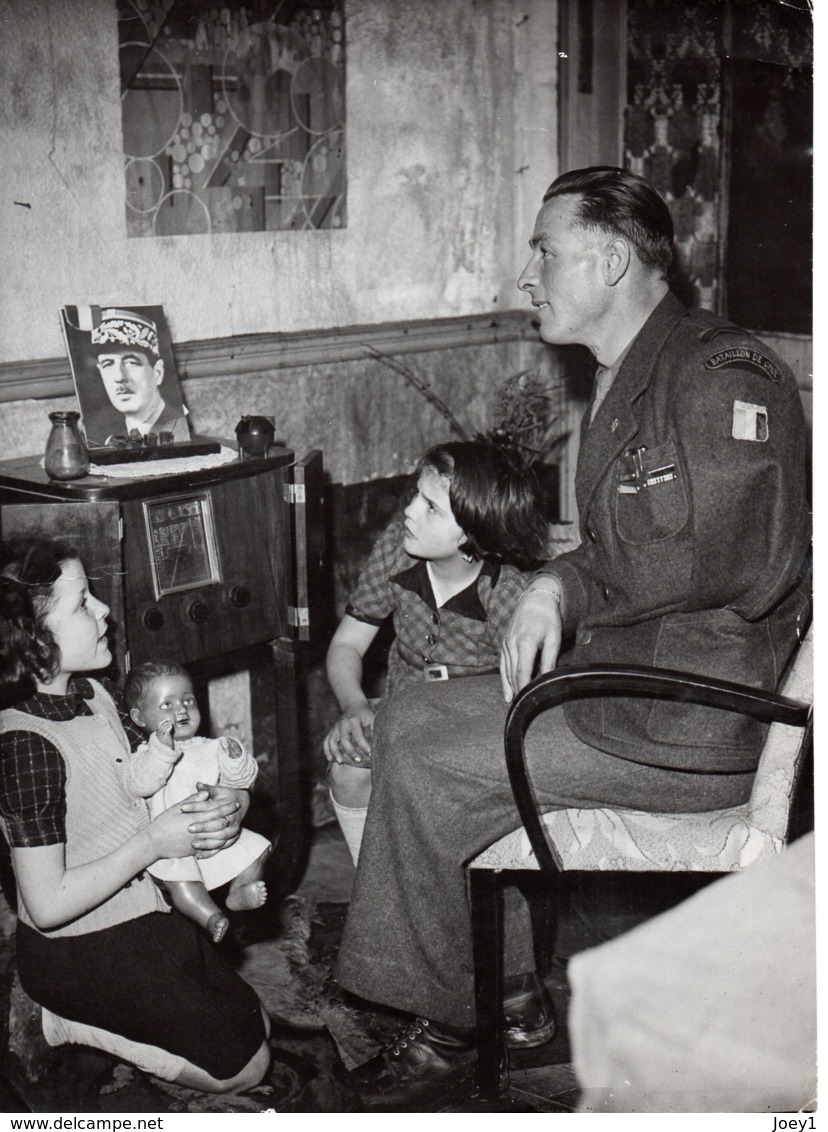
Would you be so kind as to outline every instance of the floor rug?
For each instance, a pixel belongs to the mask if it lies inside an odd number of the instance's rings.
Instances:
[[[382,1040],[381,1032],[372,1037],[361,1024],[359,1009],[342,1001],[330,979],[333,939],[340,934],[345,906],[329,906],[322,914],[336,926],[324,924],[313,901],[290,897],[283,906],[280,932],[275,938],[245,947],[236,955],[238,972],[254,986],[272,1020],[271,1046],[273,1062],[263,1084],[243,1094],[211,1096],[150,1077],[107,1055],[82,1047],[64,1047],[45,1054],[48,1062],[34,1074],[22,1061],[20,1048],[2,1058],[0,1090],[8,1090],[8,1111],[61,1112],[334,1112],[361,1111],[359,1100],[348,1084],[346,1070],[371,1056]],[[6,1020],[12,1012],[10,984],[2,1012]],[[316,927],[325,942],[314,950],[312,939]]]

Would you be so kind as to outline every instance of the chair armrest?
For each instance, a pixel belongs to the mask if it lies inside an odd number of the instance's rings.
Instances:
[[[563,668],[539,676],[520,692],[510,708],[505,725],[505,756],[512,792],[540,870],[560,871],[562,864],[540,818],[526,767],[524,741],[527,727],[539,713],[570,700],[591,697],[633,696],[695,703],[753,716],[763,721],[806,727],[811,719],[812,705],[741,684],[674,670],[609,664]]]

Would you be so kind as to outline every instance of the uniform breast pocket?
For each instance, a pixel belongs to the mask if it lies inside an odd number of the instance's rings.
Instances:
[[[616,484],[615,505],[616,527],[621,540],[630,544],[648,544],[673,538],[685,527],[689,516],[687,492],[673,441],[668,441],[655,447],[638,449],[621,457],[615,467]]]

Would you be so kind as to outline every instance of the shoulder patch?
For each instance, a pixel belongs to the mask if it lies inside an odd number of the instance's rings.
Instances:
[[[755,370],[775,383],[779,382],[782,376],[782,372],[777,364],[770,358],[758,351],[745,347],[733,347],[718,352],[710,356],[705,362],[705,368],[712,370],[718,370],[724,368],[749,368]]]
[[[710,341],[722,334],[746,334],[746,331],[732,323],[727,323],[710,326],[699,334],[699,340],[705,343]]]

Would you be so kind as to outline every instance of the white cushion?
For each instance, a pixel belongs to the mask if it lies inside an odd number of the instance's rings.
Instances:
[[[542,818],[567,870],[604,871],[739,871],[765,857],[777,854],[783,848],[803,733],[802,728],[772,723],[759,763],[750,800],[743,805],[704,813],[663,814],[621,809],[566,809],[549,812]],[[503,837],[472,860],[469,867],[483,869],[538,869],[525,831],[521,828]],[[811,628],[798,649],[793,666],[782,687],[783,695],[810,703],[813,698],[813,637]]]

